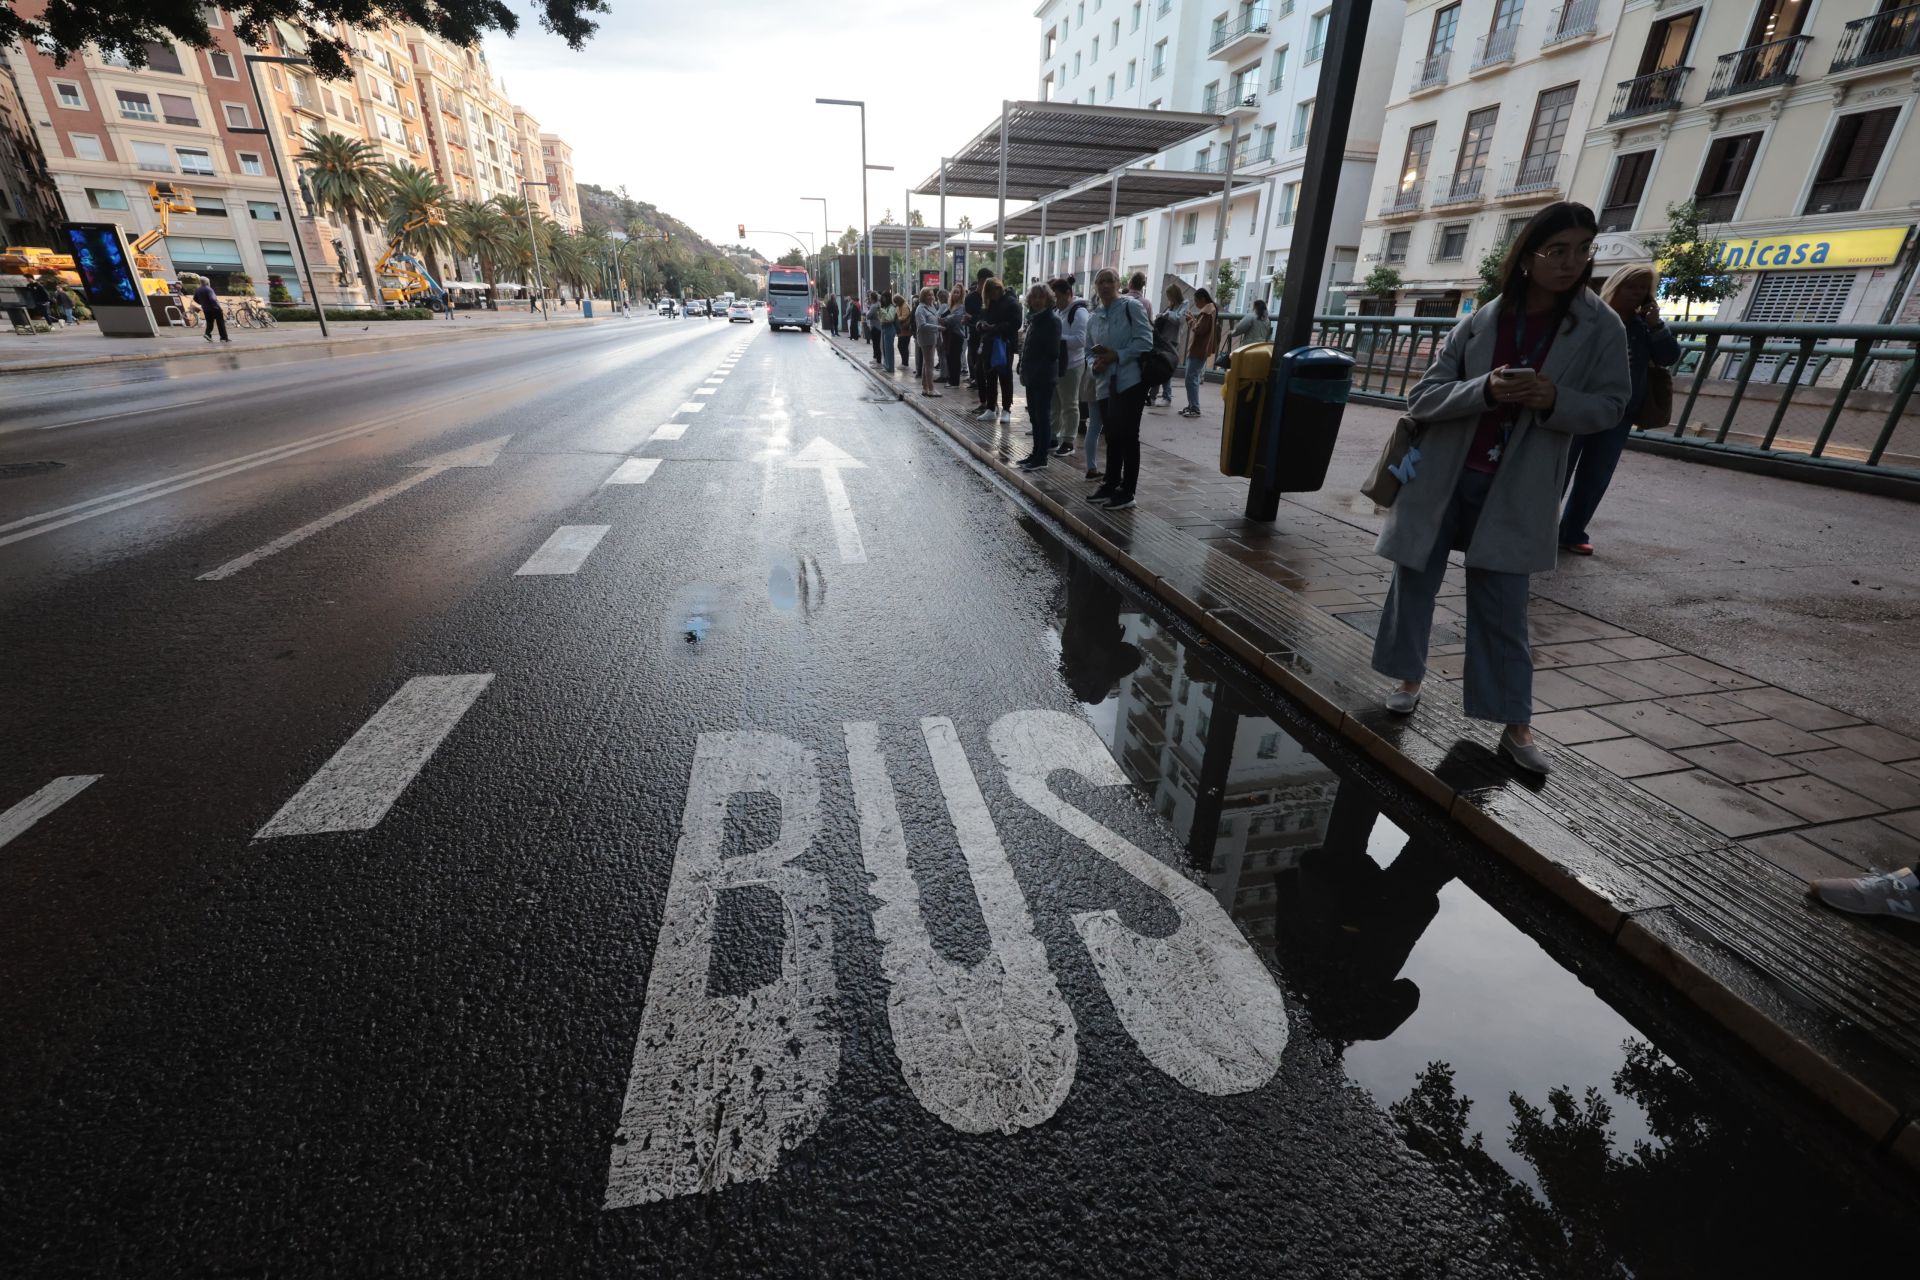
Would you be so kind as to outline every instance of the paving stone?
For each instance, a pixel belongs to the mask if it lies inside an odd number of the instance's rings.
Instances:
[[[1620,660],[1620,656],[1602,647],[1600,643],[1589,641],[1576,642],[1541,646],[1534,649],[1533,655],[1537,665],[1544,657],[1556,666],[1596,664],[1616,662]]]
[[[1333,604],[1344,604],[1365,605],[1367,602],[1357,594],[1343,588],[1329,588],[1331,589],[1305,590],[1300,593],[1301,600],[1311,605],[1322,607]]]
[[[1808,823],[1825,823],[1869,815],[1880,811],[1883,806],[1820,778],[1809,775],[1747,784],[1747,789],[1755,795],[1791,811]]]
[[[1880,762],[1887,763],[1920,759],[1920,742],[1880,726],[1871,724],[1823,731],[1819,736]]]
[[[1809,731],[1831,729],[1860,722],[1859,718],[1777,688],[1763,687],[1734,692],[1729,695],[1736,701],[1795,727]]]
[[[1717,726],[1724,734],[1763,751],[1776,756],[1821,749],[1828,745],[1825,739],[1772,718],[1746,722],[1730,722]]]
[[[1429,673],[1448,679],[1457,679],[1462,678],[1465,660],[1464,654],[1452,654],[1450,655],[1430,656],[1428,664]]]
[[[1705,769],[1730,782],[1743,783],[1787,777],[1806,772],[1803,768],[1786,763],[1743,743],[1725,742],[1681,750],[1678,754],[1695,766]]]
[[[1579,681],[1558,670],[1536,671],[1533,678],[1534,698],[1550,702],[1556,710],[1590,706],[1617,701],[1614,697]]]
[[[1628,635],[1620,637],[1602,639],[1594,642],[1622,659],[1633,660],[1643,660],[1670,656],[1680,651],[1645,637]]]
[[[1576,752],[1618,776],[1630,779],[1658,773],[1680,771],[1691,767],[1687,761],[1639,738],[1625,737],[1581,744],[1573,748]]]
[[[1878,820],[1920,840],[1920,810],[1880,815]]]
[[[1890,871],[1914,865],[1920,858],[1920,840],[1878,820],[1868,818],[1804,828],[1798,833],[1820,847],[1859,866],[1876,871]]]
[[[1671,666],[1665,658],[1652,660],[1616,663],[1606,668],[1654,691],[1656,695],[1675,696],[1714,692],[1720,687],[1699,675]]]
[[[1569,677],[1608,695],[1611,701],[1623,702],[1655,699],[1659,694],[1608,666],[1587,665],[1576,667],[1566,672]]]
[[[1801,769],[1870,799],[1886,809],[1902,809],[1920,806],[1920,780],[1844,747],[1835,747],[1828,750],[1798,754],[1786,757]]]
[[[1626,731],[1635,734],[1669,750],[1702,745],[1724,740],[1726,736],[1720,729],[1701,725],[1694,721],[1650,702],[1636,702],[1596,708],[1595,714]]]
[[[1811,842],[1799,833],[1784,832],[1752,837],[1741,842],[1745,847],[1805,883],[1817,878],[1857,876],[1867,869]]]
[[[1720,693],[1665,698],[1657,704],[1706,725],[1717,725],[1765,718],[1763,714],[1740,704]]]
[[[1644,778],[1635,781],[1636,785],[1725,835],[1737,838],[1800,825],[1794,814],[1699,769]]]
[[[1920,777],[1920,760],[1897,763],[1893,767],[1914,776]]]
[[[1680,654],[1659,659],[1666,665],[1695,675],[1710,681],[1722,689],[1739,689],[1762,687],[1766,682],[1692,655]]]
[[[1533,613],[1530,623],[1531,640],[1535,644],[1552,644],[1601,639],[1629,634],[1623,630],[1581,615],[1572,613],[1562,616],[1542,617]]]
[[[1626,736],[1628,731],[1583,710],[1572,710],[1533,716],[1532,727],[1557,742],[1569,746],[1606,739]]]

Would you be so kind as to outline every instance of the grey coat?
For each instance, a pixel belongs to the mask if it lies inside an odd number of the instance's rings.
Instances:
[[[1548,415],[1523,410],[1503,452],[1495,478],[1465,556],[1469,568],[1528,574],[1555,567],[1559,501],[1564,489],[1571,436],[1609,431],[1622,420],[1631,387],[1624,327],[1616,313],[1589,291],[1581,288],[1540,372],[1557,386],[1556,405]],[[1400,489],[1376,548],[1379,555],[1412,568],[1423,567],[1429,559],[1487,401],[1485,388],[1496,345],[1501,302],[1498,298],[1457,324],[1433,363],[1408,396],[1408,412],[1422,424],[1415,478]]]

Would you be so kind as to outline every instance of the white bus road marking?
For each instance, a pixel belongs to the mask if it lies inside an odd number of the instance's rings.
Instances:
[[[491,467],[512,435],[502,435],[467,448],[451,451],[405,465],[419,469],[414,475],[317,519],[199,576],[200,581],[222,580],[392,498],[450,469]]]
[[[813,845],[821,825],[818,765],[815,754],[784,737],[754,731],[699,735],[622,1113],[611,1152],[605,1209],[623,1208],[772,1176],[784,1153],[809,1138],[823,1118],[840,1063],[831,918],[825,878],[797,862]],[[779,975],[746,995],[709,995],[709,974],[720,895],[746,886],[778,895],[784,921]],[[734,795],[769,792],[779,804],[779,835],[757,852],[723,858],[729,801]]]
[[[662,460],[657,458],[629,458],[624,462],[604,481],[602,485],[637,485],[646,483],[658,469]]]
[[[660,426],[648,437],[648,443],[658,440],[672,440],[682,438],[689,424],[683,423],[668,423]]]
[[[963,1133],[1010,1133],[1051,1119],[1070,1091],[1077,1066],[1076,1023],[1054,980],[1026,903],[951,720],[935,717],[920,722],[988,933],[988,953],[973,967],[956,964],[939,955],[928,933],[887,766],[878,746],[878,725],[852,722],[843,726],[866,866],[879,902],[872,924],[883,945],[882,968],[888,984],[888,1016],[896,1054],[908,1085],[925,1109]]]
[[[817,437],[789,460],[788,466],[795,468],[816,469],[819,473],[843,563],[864,563],[867,558],[849,497],[840,473],[843,468],[864,469],[865,465],[822,437]]]
[[[704,402],[696,401],[689,401],[679,406],[674,413],[696,413],[702,411],[705,406]]]
[[[0,847],[4,846],[80,793],[104,775],[69,775],[56,778],[0,814]]]
[[[416,677],[408,680],[256,834],[255,839],[366,829],[376,826],[494,677],[489,673]]]
[[[611,525],[579,525],[558,527],[521,567],[515,571],[515,576],[569,575],[577,572],[600,541],[610,529]]]

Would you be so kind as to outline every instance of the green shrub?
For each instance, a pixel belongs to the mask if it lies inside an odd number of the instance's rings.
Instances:
[[[228,289],[232,295],[241,296],[248,296],[255,294],[255,287],[251,277],[247,273],[241,272],[230,273],[228,284]]]
[[[330,321],[343,322],[364,322],[432,319],[435,313],[423,308],[381,309],[351,309],[327,308],[325,317]],[[315,321],[317,317],[315,308],[276,306],[269,308],[276,320],[286,322]]]

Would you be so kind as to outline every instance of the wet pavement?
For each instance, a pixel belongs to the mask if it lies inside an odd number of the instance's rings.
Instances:
[[[142,386],[152,412],[107,418],[127,383],[49,382],[41,426],[0,435],[0,463],[61,462],[0,483],[0,625],[12,639],[0,689],[12,728],[1,775],[0,973],[0,1272],[10,1275],[1113,1275],[1706,1275],[1871,1265],[1902,1207],[1750,1062],[1383,772],[1085,558],[902,406],[882,403],[815,338],[690,323],[548,336],[533,345],[358,357]]]

